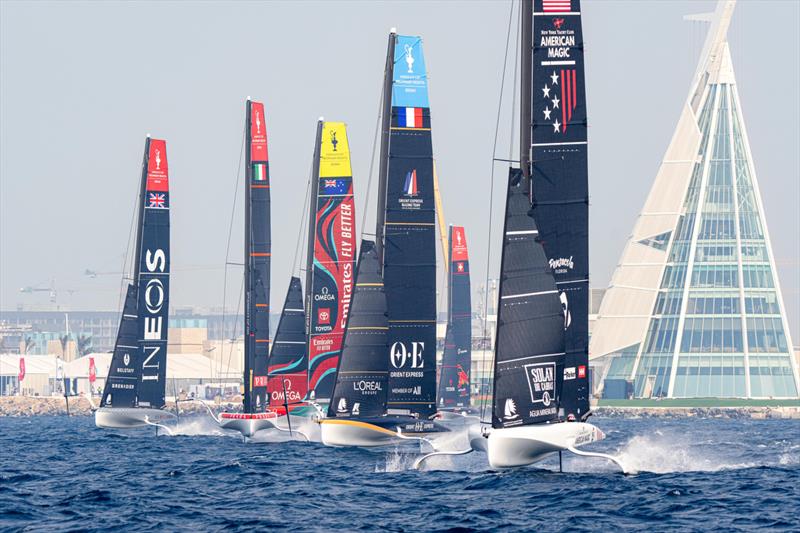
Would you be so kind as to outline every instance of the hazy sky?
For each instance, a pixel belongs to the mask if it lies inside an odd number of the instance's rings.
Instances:
[[[269,132],[273,210],[273,308],[282,302],[293,263],[318,116],[347,122],[353,161],[359,226],[364,208],[388,30],[423,36],[429,74],[434,146],[447,222],[466,225],[475,287],[485,278],[492,150],[509,13],[509,2],[65,2],[1,2],[0,10],[0,308],[47,304],[47,293],[21,294],[19,287],[57,285],[59,304],[75,309],[117,309],[120,274],[137,188],[145,133],[168,139],[172,211],[172,306],[219,307],[222,303],[223,266],[242,137],[244,99],[249,95],[265,102]],[[701,1],[583,1],[586,49],[591,203],[591,285],[606,286],[651,185],[677,121],[705,35],[705,24],[681,20],[684,14],[712,11],[715,2]],[[794,342],[800,342],[800,36],[800,2],[739,1],[729,36],[741,99]],[[509,155],[511,80],[504,102],[498,158]],[[242,209],[236,210],[231,261],[242,261]],[[496,165],[495,198],[503,198],[505,164]],[[374,183],[367,229],[374,232]],[[238,289],[240,273],[234,266],[228,284]],[[85,268],[102,273],[96,279],[83,276]]]

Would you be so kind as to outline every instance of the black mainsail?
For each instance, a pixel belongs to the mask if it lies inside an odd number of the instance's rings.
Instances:
[[[372,241],[362,240],[357,267],[355,286],[350,308],[332,399],[328,407],[327,417],[376,417],[385,415],[387,396],[388,361],[386,357],[388,327],[386,298],[376,249]]]
[[[451,226],[448,232],[448,240],[449,244],[447,325],[444,350],[439,374],[438,403],[439,410],[470,408],[471,337],[471,294],[469,261],[465,230],[462,226]]]
[[[287,405],[297,404],[302,401],[305,395],[308,364],[306,349],[305,312],[303,306],[303,295],[301,282],[298,277],[292,277],[287,292],[281,315],[273,341],[268,367],[269,373],[268,388],[270,397],[269,404],[273,410],[281,410]]]
[[[427,76],[420,36],[405,36],[392,33],[390,38],[385,81],[379,193],[379,213],[376,230],[378,258],[381,262],[389,315],[388,356],[389,361],[388,408],[394,412],[411,414],[426,418],[436,411],[436,294],[435,213],[430,112],[427,89]]]
[[[582,36],[579,0],[523,2],[522,27],[521,168],[510,171],[502,254],[494,383],[493,426],[499,428],[558,420],[581,420],[588,416],[588,185],[585,83]]]
[[[166,141],[147,137],[142,168],[133,283],[128,286],[113,355],[101,402],[101,407],[139,407],[161,409],[165,404],[170,259],[169,254],[169,186]]]
[[[246,106],[246,134],[245,155],[246,167],[244,272],[245,294],[244,317],[245,326],[244,331],[245,340],[244,391],[243,406],[246,414],[265,410],[267,406],[269,337],[270,266],[271,248],[270,217],[270,186],[266,128],[263,103],[248,100]]]

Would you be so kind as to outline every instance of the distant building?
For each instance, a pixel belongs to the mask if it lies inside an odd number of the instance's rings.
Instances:
[[[707,40],[701,66],[658,174],[599,309],[590,344],[590,355],[598,382],[595,390],[607,398],[687,398],[710,397],[762,398],[797,398],[800,381],[779,284],[726,36],[735,3],[721,2]]]

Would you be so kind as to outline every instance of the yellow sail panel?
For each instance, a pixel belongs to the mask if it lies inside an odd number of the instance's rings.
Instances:
[[[320,150],[320,157],[319,178],[345,177],[352,176],[349,147],[346,131],[346,125],[342,122],[324,122],[323,126]]]

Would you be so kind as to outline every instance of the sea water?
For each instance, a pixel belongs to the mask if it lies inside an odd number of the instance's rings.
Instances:
[[[245,444],[237,434],[222,433],[209,418],[182,419],[172,435],[150,428],[125,432],[96,429],[90,417],[39,417],[31,418],[0,418],[0,529],[35,531],[86,530],[264,530],[287,529],[309,531],[351,530],[430,531],[495,530],[666,530],[800,530],[800,421],[678,418],[592,418],[607,434],[606,440],[584,448],[619,455],[626,467],[640,472],[626,477],[606,460],[563,455],[563,473],[559,473],[557,457],[532,467],[503,471],[491,471],[483,454],[433,458],[420,472],[411,468],[421,449],[414,446],[377,449],[332,449],[295,435],[295,439],[260,437]],[[435,444],[454,450],[464,446],[464,435],[451,435]]]

